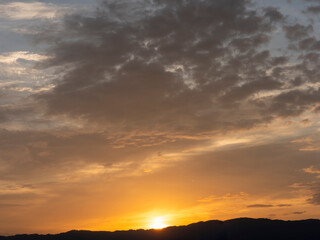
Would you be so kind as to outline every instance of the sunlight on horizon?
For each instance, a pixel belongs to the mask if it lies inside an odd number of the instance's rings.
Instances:
[[[159,217],[155,217],[151,219],[149,227],[152,229],[157,229],[159,230],[169,226],[170,225],[166,224],[167,219],[166,218],[162,216],[157,216]]]

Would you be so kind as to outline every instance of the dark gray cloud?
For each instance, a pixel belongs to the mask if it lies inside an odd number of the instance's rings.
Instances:
[[[320,42],[316,39],[313,37],[309,37],[311,38],[307,38],[300,41],[298,47],[299,45],[299,49],[304,50],[312,51],[319,50],[320,50]]]
[[[284,19],[284,17],[282,13],[278,11],[278,9],[274,7],[269,7],[265,8],[265,17],[269,18],[272,21],[280,21]]]
[[[296,90],[290,91],[286,93],[283,93],[274,98],[272,103],[269,108],[270,113],[276,113],[280,116],[297,116],[316,104],[320,102],[320,91],[311,89],[309,90]]]
[[[313,31],[313,29],[312,25],[304,26],[305,25],[296,24],[295,25],[287,26],[285,26],[283,27],[286,33],[286,37],[291,40],[295,40],[295,41],[305,37]]]
[[[65,17],[63,26],[53,29],[54,36],[45,31],[35,37],[51,45],[48,53],[54,58],[42,63],[42,67],[57,67],[64,74],[56,80],[56,87],[51,91],[36,97],[47,105],[49,115],[65,115],[103,124],[111,124],[114,129],[120,128],[129,131],[138,127],[145,130],[171,131],[189,133],[208,131],[247,128],[270,121],[277,116],[291,115],[291,109],[282,109],[281,114],[275,105],[279,104],[280,99],[269,99],[261,105],[251,100],[257,93],[282,89],[285,82],[292,81],[284,73],[289,67],[283,65],[290,60],[287,56],[274,57],[268,50],[263,49],[269,42],[275,26],[282,23],[284,16],[274,8],[265,8],[260,11],[247,8],[249,1],[220,0],[212,1],[138,1],[134,3],[127,1],[104,1],[94,16],[74,14]],[[296,26],[286,28],[289,39],[302,36],[313,27]],[[304,105],[296,107],[307,111],[310,106]],[[266,103],[271,112],[267,114]]]
[[[318,6],[311,6],[307,8],[306,12],[309,13],[316,14],[320,13],[320,5],[316,5]]]

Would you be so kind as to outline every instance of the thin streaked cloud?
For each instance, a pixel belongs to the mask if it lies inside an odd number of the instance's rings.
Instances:
[[[0,14],[1,18],[7,18],[15,20],[37,19],[46,18],[54,18],[56,17],[58,12],[64,9],[60,8],[55,5],[47,3],[39,2],[7,2],[9,3],[0,4]]]

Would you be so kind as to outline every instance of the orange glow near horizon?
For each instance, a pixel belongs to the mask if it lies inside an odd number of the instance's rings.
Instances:
[[[168,225],[167,223],[166,225],[166,218],[162,216],[157,216],[159,217],[155,217],[151,219],[149,227],[153,229],[158,229],[158,230],[162,229],[169,226]]]

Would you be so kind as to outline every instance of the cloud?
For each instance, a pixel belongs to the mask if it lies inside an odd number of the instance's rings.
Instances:
[[[297,212],[292,212],[292,214],[299,215],[305,213],[305,211],[295,211]]]
[[[320,193],[319,189],[316,189],[313,193],[311,197],[311,198],[308,199],[308,201],[310,204],[319,205],[320,205]]]
[[[29,127],[39,125],[40,122],[48,124],[49,122],[41,117],[42,113],[41,107],[30,97],[30,94],[47,91],[54,86],[50,83],[51,73],[46,71],[42,71],[34,67],[35,63],[46,58],[46,56],[40,54],[32,53],[28,51],[16,51],[14,52],[9,52],[0,54],[0,97],[1,101],[0,108],[0,115],[1,129],[6,129],[19,128],[23,125],[29,125]]]
[[[286,26],[283,27],[286,33],[286,37],[291,40],[295,40],[294,41],[304,38],[306,38],[306,35],[307,37],[309,33],[313,32],[313,28],[312,25],[305,26],[298,24],[294,24],[296,25]]]
[[[313,14],[318,14],[320,11],[320,5],[316,5],[318,6],[312,6],[308,7],[306,11],[305,12]]]
[[[105,133],[81,133],[76,131],[66,133],[59,128],[49,131],[37,131],[33,130],[27,131],[0,130],[0,134],[1,138],[0,143],[0,161],[2,168],[0,167],[1,179],[13,179],[18,183],[30,181],[36,181],[37,183],[45,181],[56,182],[78,182],[90,180],[92,178],[106,176],[114,178],[129,176],[137,176],[145,174],[146,170],[150,171],[170,165],[174,163],[174,157],[167,157],[165,153],[178,153],[186,149],[191,145],[193,146],[203,143],[203,140],[187,140],[173,141],[169,139],[165,140],[163,136],[155,136],[151,139],[147,136],[140,136],[128,137],[114,136],[110,137]],[[150,144],[152,141],[161,142],[157,144]]]
[[[31,19],[52,18],[56,17],[57,11],[58,9],[52,4],[45,3],[41,2],[8,2],[10,3],[0,4],[0,10],[1,18],[8,18],[16,20]]]
[[[318,68],[314,65],[310,66],[310,55],[299,56],[302,62],[292,61],[290,55],[277,56],[269,50],[263,49],[273,39],[273,29],[283,25],[284,16],[274,8],[266,8],[259,11],[247,9],[247,1],[193,1],[189,0],[182,3],[167,1],[149,3],[141,1],[137,5],[126,1],[105,1],[93,17],[79,14],[72,14],[65,17],[64,23],[54,35],[54,42],[47,31],[37,33],[37,39],[51,45],[47,53],[51,58],[42,62],[41,66],[61,69],[61,77],[55,80],[56,85],[51,91],[35,96],[38,100],[46,105],[48,116],[67,116],[77,118],[103,126],[110,125],[116,131],[132,131],[137,128],[143,131],[171,131],[187,135],[215,131],[225,131],[251,128],[260,124],[268,123],[279,117],[297,117],[320,103],[319,92],[316,87],[307,89],[295,89],[298,82],[300,86],[308,82],[317,82]],[[312,29],[311,25],[305,26],[297,24],[292,26],[284,25],[287,37],[294,45],[298,38],[304,39]]]
[[[292,204],[278,204],[277,207],[288,207],[292,206]]]
[[[20,194],[31,193],[36,192],[36,190],[31,188],[27,186],[20,185],[14,184],[6,184],[0,183],[0,196],[5,195],[11,195]]]
[[[270,51],[261,49],[271,40],[273,28],[283,20],[282,14],[273,8],[262,9],[262,13],[247,8],[247,1],[188,1],[183,2],[155,1],[148,3],[140,0],[138,5],[125,1],[105,1],[94,16],[86,16],[79,14],[72,14],[65,17],[63,26],[58,27],[61,31],[54,35],[54,42],[51,41],[50,33],[41,32],[35,37],[52,46],[47,52],[52,58],[42,63],[43,67],[61,68],[62,76],[57,79],[55,88],[49,92],[35,97],[47,105],[47,114],[51,116],[67,115],[72,118],[77,117],[106,126],[111,125],[114,129],[130,131],[136,128],[147,130],[183,132],[190,134],[202,132],[250,128],[258,124],[269,122],[278,115],[282,115],[286,108],[279,112],[272,102],[278,99],[269,99],[270,103],[258,103],[252,100],[257,94],[281,90],[288,80],[283,73],[282,78],[268,73],[275,68],[288,69],[283,64],[287,61],[287,57],[277,58]],[[266,104],[271,104],[269,114],[266,108]],[[304,111],[310,107],[306,104]],[[302,109],[299,104],[296,108]]]
[[[275,205],[267,204],[251,204],[253,205],[248,205],[247,208],[264,208],[279,207],[289,207],[293,205],[291,204],[279,204]]]
[[[313,166],[310,167],[302,169],[304,172],[312,174],[320,174],[320,170]]]
[[[47,59],[47,57],[42,55],[37,54],[26,51],[19,51],[15,52],[11,52],[3,53],[0,55],[0,63],[7,63],[5,64],[15,63],[20,60],[35,61],[39,61]]]
[[[299,150],[302,151],[318,151],[319,149],[319,142],[317,134],[313,134],[309,136],[297,139],[290,141],[293,143],[299,146],[300,147]]]
[[[216,195],[206,197],[202,199],[199,199],[198,202],[203,203],[209,203],[219,201],[224,201],[233,200],[237,201],[242,200],[246,200],[248,198],[248,194],[244,193],[245,192],[241,192],[238,194],[233,194],[229,193],[222,196],[214,196]]]
[[[299,187],[302,188],[307,189],[309,197],[306,201],[310,204],[316,205],[320,205],[320,184],[319,179],[320,173],[319,168],[312,165],[312,166],[305,168],[302,169],[302,171],[309,174],[313,177],[313,181],[309,181],[311,182],[309,184],[305,184]]]
[[[251,208],[266,208],[273,207],[273,205],[263,204],[252,204],[254,205],[249,205],[246,207]]]

